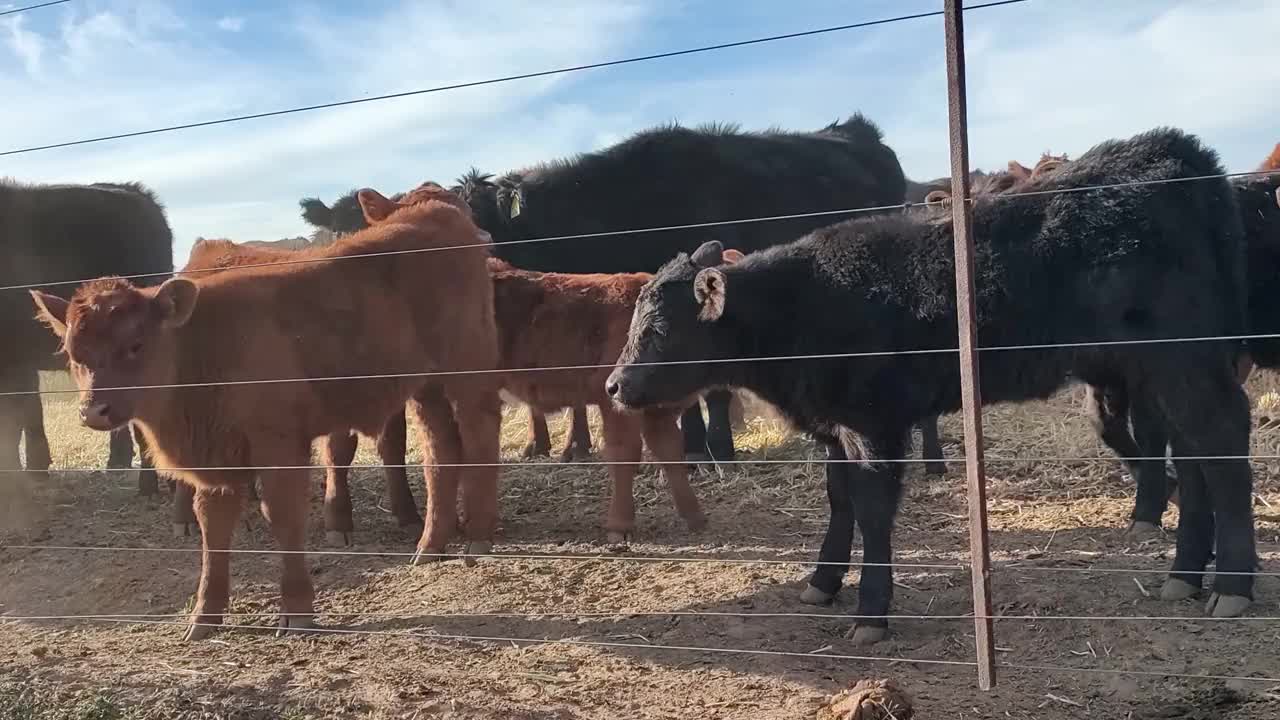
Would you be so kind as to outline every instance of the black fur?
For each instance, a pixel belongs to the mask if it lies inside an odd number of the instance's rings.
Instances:
[[[890,562],[890,528],[901,489],[901,464],[874,461],[904,457],[910,426],[927,417],[959,409],[959,370],[954,353],[895,355],[847,359],[647,365],[660,361],[950,348],[957,344],[951,220],[912,213],[849,221],[819,230],[795,242],[754,253],[736,265],[720,267],[726,288],[723,315],[713,322],[700,321],[692,284],[698,269],[684,253],[665,265],[640,295],[628,342],[607,388],[622,405],[641,407],[721,384],[748,387],[827,445],[833,459],[855,450],[866,463],[827,465],[832,516],[820,561],[847,562],[855,519],[861,527],[866,563]],[[978,201],[973,210],[980,347],[1240,334],[1246,321],[1242,298],[1244,247],[1235,194],[1225,180],[1204,180]],[[1248,400],[1234,378],[1235,343],[1206,341],[1173,346],[1129,345],[985,352],[979,362],[983,401],[991,403],[1045,399],[1073,379],[1109,387],[1117,378],[1161,416],[1180,455],[1243,455],[1248,453]],[[1197,490],[1185,499],[1172,576],[1198,586],[1216,537],[1219,570],[1251,572],[1254,556],[1250,466],[1245,460],[1190,464],[1184,469]],[[1180,130],[1158,129],[1126,140],[1101,143],[1062,170],[1033,181],[1026,190],[1060,190],[1126,182],[1221,174],[1216,154]],[[881,617],[888,613],[893,584],[889,569],[863,569],[857,614]],[[1252,598],[1252,575],[1218,575],[1215,592]],[[810,583],[829,594],[838,591],[844,572],[842,566],[822,565]]]
[[[107,275],[172,273],[172,235],[161,206],[149,189],[137,183],[97,183],[90,185],[31,185],[0,181],[0,257],[0,285],[16,285],[86,279]],[[38,370],[66,370],[53,334],[36,322],[31,298],[23,291],[0,292],[0,333],[4,338],[0,351],[0,388],[6,391],[38,390]],[[0,466],[16,467],[19,433],[27,433],[28,465],[32,470],[32,447],[47,448],[39,395],[0,397]],[[109,467],[126,467],[132,462],[133,448],[128,429],[112,433]],[[68,298],[76,285],[61,285],[43,289]],[[140,285],[158,284],[168,276],[137,280]],[[35,465],[44,465],[45,458],[38,458]]]

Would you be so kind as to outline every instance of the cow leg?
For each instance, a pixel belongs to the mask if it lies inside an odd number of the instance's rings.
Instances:
[[[22,435],[21,410],[20,396],[0,397],[0,471],[17,471],[22,469],[18,450]]]
[[[358,448],[358,434],[349,430],[330,433],[323,444],[322,455],[326,467],[325,490],[323,506],[324,522],[327,544],[335,546],[347,546],[351,544],[354,528],[352,503],[349,487],[349,469]]]
[[[109,432],[109,455],[107,463],[107,469],[128,469],[132,467],[134,451],[132,434],[128,428],[123,427]]]
[[[828,526],[818,557],[819,563],[800,597],[801,602],[814,605],[824,605],[833,601],[840,589],[850,561],[855,520],[853,495],[850,487],[849,464],[843,462],[846,458],[844,451],[837,443],[827,444],[826,487],[830,512]]]
[[[1160,536],[1161,518],[1165,509],[1167,480],[1164,461],[1137,460],[1133,458],[1163,456],[1166,445],[1159,417],[1151,415],[1149,406],[1144,403],[1132,404],[1125,383],[1115,383],[1104,386],[1086,386],[1086,405],[1090,419],[1103,442],[1124,461],[1130,474],[1134,478],[1137,490],[1129,533],[1140,539]],[[1134,434],[1130,433],[1130,420],[1132,414]]]
[[[705,396],[708,413],[707,436],[707,445],[712,458],[717,461],[732,461],[735,456],[735,450],[730,413],[730,406],[733,395],[729,390],[719,389],[710,392]]]
[[[172,490],[171,522],[174,536],[179,537],[189,537],[200,533],[202,525],[198,524],[195,491],[191,485],[183,481],[178,481],[171,484]],[[248,482],[252,482],[252,477],[250,473]]]
[[[140,429],[135,425],[131,424],[128,431],[133,441],[137,446],[140,463],[140,469],[138,475],[138,494],[145,497],[153,497],[159,494],[158,478],[151,459],[145,437]]]
[[[730,425],[732,430],[737,431],[745,431],[747,426],[744,403],[741,394],[737,392],[732,392],[729,407]]]
[[[195,491],[195,513],[198,518],[202,532],[202,566],[195,604],[190,617],[190,624],[185,636],[186,641],[194,641],[206,638],[221,624],[229,603],[230,587],[229,564],[231,543],[237,520],[241,512],[242,498],[239,489],[243,480],[233,479],[231,486],[203,486]],[[189,486],[183,480],[180,485]]]
[[[919,424],[922,436],[921,459],[925,461],[925,473],[932,475],[944,475],[948,466],[943,461],[944,457],[941,445],[938,424],[939,416],[932,416],[922,420]]]
[[[896,461],[873,466],[849,465],[849,486],[852,492],[856,523],[861,531],[863,543],[863,564],[860,575],[857,614],[864,617],[855,623],[852,638],[855,645],[865,645],[877,642],[886,636],[888,627],[887,619],[893,595],[892,544],[892,530],[902,491],[901,477],[902,465]],[[877,458],[896,460],[905,457],[905,432],[895,440],[892,436],[886,436],[873,448]]]
[[[412,562],[416,564],[441,560],[449,542],[456,533],[458,522],[457,514],[458,480],[461,469],[455,466],[461,461],[461,437],[450,402],[439,383],[431,383],[415,394],[409,406],[417,422],[424,453],[424,474],[426,489],[426,513],[423,531]]]
[[[25,441],[26,470],[30,472],[43,472],[48,470],[52,463],[51,454],[45,428],[42,399],[38,394],[16,396],[22,407],[22,428]],[[35,378],[31,390],[38,390],[38,374],[34,372]]]
[[[1131,533],[1140,535],[1144,533],[1150,537],[1151,530],[1160,530],[1163,516],[1170,498],[1177,490],[1177,477],[1168,473],[1165,460],[1138,460],[1137,486]],[[1164,458],[1169,442],[1158,413],[1144,401],[1138,401],[1130,409],[1130,419],[1137,448],[1143,457],[1154,458]]]
[[[589,422],[586,406],[582,404],[576,404],[571,407],[570,414],[569,440],[561,454],[561,461],[566,463],[589,460],[592,446]]]
[[[310,490],[309,472],[303,469],[263,471],[261,510],[281,550],[286,551],[282,554],[281,597],[281,613],[278,623],[277,636],[283,636],[291,631],[313,627],[314,591],[307,565],[305,542]],[[288,464],[305,465],[304,460]]]
[[[422,518],[418,511],[414,497],[408,483],[406,463],[407,451],[407,430],[405,411],[401,409],[388,420],[376,442],[376,446],[379,457],[384,466],[384,498],[389,510],[396,518],[401,528],[413,528],[420,532],[422,524]]]
[[[1180,509],[1176,556],[1161,596],[1168,600],[1182,599],[1198,592],[1210,555],[1216,551],[1216,573],[1207,611],[1217,617],[1233,617],[1243,612],[1252,599],[1257,560],[1252,502],[1252,475],[1247,459],[1178,461]],[[1180,366],[1159,367],[1160,373],[1151,378],[1152,406],[1160,410],[1172,440],[1175,456],[1248,457],[1250,422],[1248,398],[1236,380],[1235,367],[1205,359],[1197,364],[1194,357]]]
[[[462,471],[463,484],[461,490],[465,519],[464,533],[467,540],[464,563],[469,566],[475,565],[474,556],[491,553],[498,520],[498,486],[500,445],[501,401],[499,395],[481,379],[473,384],[469,380],[456,398],[457,417],[463,462],[471,466]]]
[[[611,494],[605,522],[606,541],[611,544],[623,544],[629,542],[635,526],[634,479],[643,450],[642,435],[642,420],[637,415],[617,412],[610,404],[603,402],[600,406],[604,445],[604,458],[608,464],[611,483]]]
[[[530,404],[527,408],[529,413],[528,428],[528,441],[520,456],[524,459],[549,456],[551,446],[549,432],[545,414]]]
[[[662,463],[661,472],[678,513],[685,521],[690,530],[697,532],[705,528],[707,522],[696,494],[689,483],[687,466],[682,462],[682,439],[676,424],[676,417],[668,411],[648,411],[643,414],[643,438],[653,455]]]
[[[707,447],[707,431],[702,414],[702,406],[700,398],[689,407],[681,414],[680,425],[684,442],[685,453],[687,461],[694,464],[710,462],[711,456]]]

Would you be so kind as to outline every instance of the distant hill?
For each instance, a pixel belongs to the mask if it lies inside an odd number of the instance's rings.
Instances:
[[[300,236],[272,241],[247,241],[241,244],[248,246],[295,250],[304,249],[310,247],[329,245],[335,240],[336,234],[326,229],[319,229],[312,233],[310,237]]]

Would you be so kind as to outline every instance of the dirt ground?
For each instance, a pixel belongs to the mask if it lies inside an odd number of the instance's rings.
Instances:
[[[845,637],[855,608],[851,587],[827,610],[797,602],[828,517],[820,465],[812,462],[727,467],[695,477],[711,527],[694,535],[680,525],[652,466],[638,482],[639,538],[625,553],[603,546],[600,525],[607,489],[604,469],[547,463],[505,469],[499,552],[646,557],[663,561],[486,559],[470,569],[457,560],[412,568],[404,555],[312,555],[323,634],[277,640],[264,628],[274,623],[276,559],[250,553],[233,558],[235,625],[211,640],[184,646],[178,617],[194,593],[199,564],[196,538],[171,538],[165,502],[140,500],[127,476],[64,472],[26,483],[6,477],[0,543],[173,549],[177,552],[0,549],[0,611],[9,616],[151,614],[148,624],[107,620],[8,621],[0,625],[0,717],[24,720],[395,718],[811,718],[828,696],[862,678],[892,678],[909,694],[918,718],[1211,720],[1280,718],[1280,682],[1193,680],[1161,676],[1168,673],[1280,678],[1280,580],[1260,579],[1251,620],[1209,621],[1199,602],[1163,603],[1157,593],[1172,552],[1172,537],[1138,544],[1122,533],[1132,504],[1133,485],[1117,462],[991,461],[988,466],[997,613],[1021,617],[996,622],[999,682],[991,693],[978,690],[973,666],[973,653],[972,611],[968,570],[907,565],[959,565],[968,558],[962,464],[939,480],[912,468],[896,532],[896,614],[922,617],[894,620],[888,642],[858,649]],[[989,456],[1023,458],[1111,457],[1093,436],[1074,389],[1044,404],[990,408],[985,412]],[[382,482],[378,471],[363,471],[356,482],[357,551],[409,553],[414,545],[377,506]],[[78,428],[69,396],[45,396],[58,467],[102,467],[107,437]],[[1257,528],[1264,571],[1280,570],[1280,460],[1255,463]],[[814,459],[818,451],[767,414],[753,418],[737,439],[745,459]],[[1280,430],[1264,427],[1271,400],[1260,372],[1249,384],[1256,403],[1255,453],[1280,455]],[[503,457],[514,462],[523,439],[522,410],[508,410]],[[263,520],[255,510],[237,548],[271,548]],[[949,417],[941,428],[948,457],[961,455],[961,428]],[[324,550],[318,473],[310,548]],[[795,564],[675,561],[690,558],[794,560]],[[1075,620],[1069,616],[1164,617],[1152,620]],[[834,659],[823,655],[872,656],[897,660]],[[556,417],[552,434],[563,443],[564,422]],[[359,462],[377,462],[365,441]]]

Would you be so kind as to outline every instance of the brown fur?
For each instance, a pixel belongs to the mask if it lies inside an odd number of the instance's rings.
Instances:
[[[428,378],[414,377],[152,389],[103,389],[122,386],[483,369],[497,366],[498,352],[486,247],[470,217],[445,202],[398,208],[384,223],[305,254],[322,258],[473,244],[476,248],[254,268],[171,280],[158,288],[139,289],[121,279],[104,279],[80,286],[69,305],[47,294],[32,292],[44,320],[63,336],[87,421],[103,428],[131,420],[141,429],[157,466],[194,486],[204,548],[201,578],[188,639],[203,638],[226,610],[229,594],[228,549],[251,471],[198,469],[207,467],[308,465],[313,439],[352,428],[371,436],[412,397],[411,406],[423,426],[445,414],[460,427],[462,455],[468,462],[495,463],[499,400],[482,375],[451,378],[446,392]],[[308,493],[307,470],[263,470],[262,510],[286,554],[281,584],[283,629],[309,624],[314,594],[303,551]],[[492,534],[492,518],[476,517],[476,532]],[[385,197],[366,191],[361,199]]]
[[[1280,170],[1280,143],[1277,144],[1271,153],[1259,167],[1259,171],[1263,171]]]

